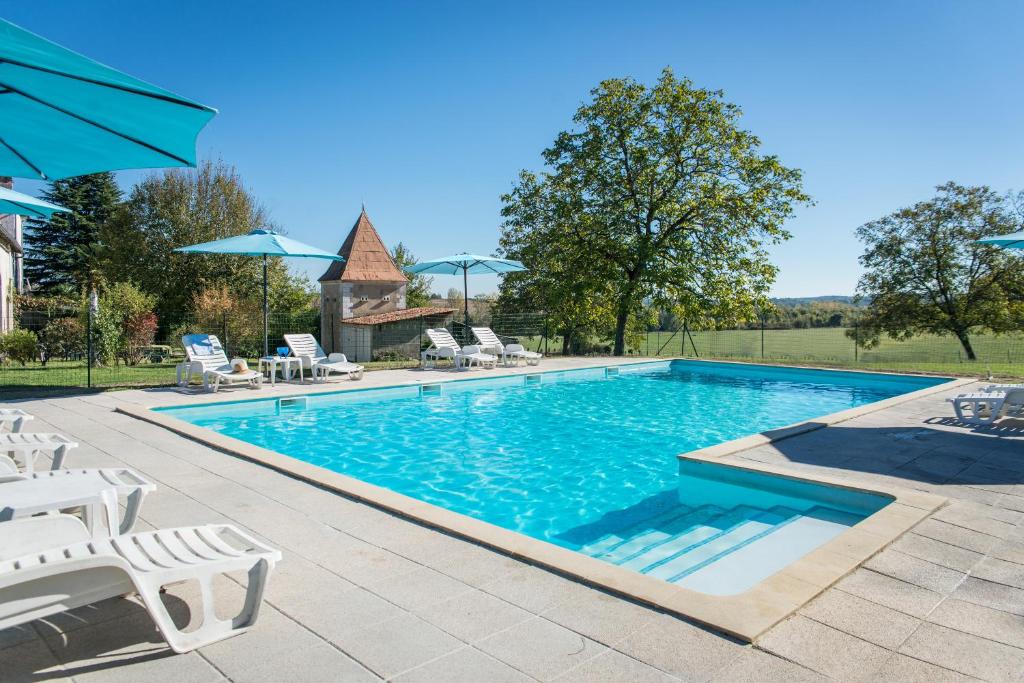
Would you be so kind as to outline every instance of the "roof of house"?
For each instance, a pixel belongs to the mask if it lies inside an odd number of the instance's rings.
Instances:
[[[398,268],[367,215],[364,207],[338,252],[346,260],[341,262],[333,261],[326,272],[319,278],[320,282],[336,281],[347,282],[373,282],[402,283],[408,281],[408,277]]]
[[[423,317],[453,314],[459,309],[453,308],[431,307],[427,306],[394,311],[351,318],[343,319],[341,324],[369,325],[382,324]]]

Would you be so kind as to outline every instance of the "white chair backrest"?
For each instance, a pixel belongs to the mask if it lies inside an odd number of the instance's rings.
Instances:
[[[201,364],[204,370],[223,367],[229,364],[224,350],[219,340],[215,335],[201,334],[190,334],[182,336],[181,341],[189,361]]]
[[[461,351],[461,347],[446,329],[430,329],[424,330],[435,348],[448,348],[457,351]]]
[[[293,355],[297,357],[310,357],[314,359],[319,359],[327,357],[322,348],[312,334],[285,334],[284,338]]]
[[[496,334],[489,327],[473,327],[472,330],[475,336],[482,346],[499,349],[499,351],[504,349],[504,346]]]
[[[1024,389],[1014,389],[1007,392],[1004,401],[1004,403],[1012,405],[1019,405],[1024,404]]]

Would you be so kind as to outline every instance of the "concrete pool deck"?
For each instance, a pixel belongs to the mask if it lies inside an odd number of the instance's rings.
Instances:
[[[5,680],[87,679],[112,680],[280,680],[375,680],[681,680],[950,679],[1019,680],[1024,673],[1024,422],[1005,421],[1000,428],[975,429],[955,424],[943,394],[925,396],[787,439],[722,457],[741,465],[760,463],[795,475],[836,478],[854,486],[905,488],[943,496],[951,501],[749,647],[664,613],[619,598],[224,453],[113,410],[120,405],[150,406],[210,400],[174,390],[151,390],[17,401],[17,405],[37,415],[32,430],[67,432],[83,445],[72,452],[73,466],[132,466],[159,484],[142,509],[143,528],[229,520],[282,549],[286,555],[270,582],[260,622],[251,633],[181,656],[171,656],[143,611],[132,600],[116,599],[26,627],[0,631],[0,676]],[[369,373],[362,386],[429,380],[448,373],[398,371]],[[607,359],[545,362],[544,369],[608,364]],[[188,587],[173,587],[169,598],[185,617]],[[231,391],[232,398],[255,397],[266,392]],[[273,394],[295,393],[296,387],[278,385]],[[225,584],[230,598],[241,592],[237,584]]]

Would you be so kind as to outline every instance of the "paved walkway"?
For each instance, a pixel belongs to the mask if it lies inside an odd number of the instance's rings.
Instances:
[[[1002,429],[974,430],[953,424],[941,397],[928,397],[735,456],[791,465],[801,471],[827,470],[860,482],[882,481],[938,493],[952,499],[948,505],[766,635],[752,647],[311,486],[112,411],[120,401],[148,404],[196,400],[171,391],[129,391],[18,402],[38,417],[31,429],[65,431],[83,444],[73,454],[73,466],[131,465],[160,485],[143,506],[141,528],[229,521],[284,550],[284,559],[272,577],[258,625],[249,633],[182,656],[170,653],[135,600],[117,599],[0,633],[1,680],[204,681],[354,680],[447,681],[661,681],[944,680],[1020,681],[1024,676],[1024,422]],[[168,604],[187,622],[192,589],[187,583],[168,591]],[[236,602],[243,589],[225,579],[221,597]],[[373,383],[431,374],[368,374]]]

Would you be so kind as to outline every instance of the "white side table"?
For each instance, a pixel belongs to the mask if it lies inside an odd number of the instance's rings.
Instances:
[[[265,365],[269,374],[270,386],[274,386],[279,365],[281,370],[282,380],[285,381],[293,377],[293,372],[292,365],[297,365],[299,380],[300,384],[304,382],[302,359],[294,356],[266,356],[258,359],[258,371],[262,373]]]

